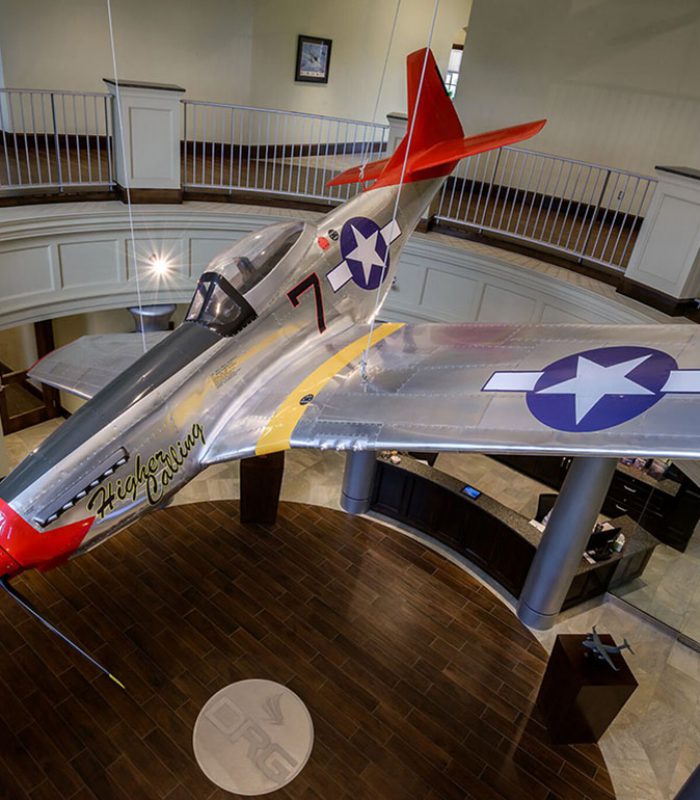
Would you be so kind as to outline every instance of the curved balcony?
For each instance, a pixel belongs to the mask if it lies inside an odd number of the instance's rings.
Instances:
[[[405,117],[390,115],[390,126],[349,119],[235,105],[183,100],[181,87],[132,83],[118,87],[129,131],[122,131],[115,116],[117,89],[109,80],[110,93],[100,94],[9,89],[0,91],[0,200],[61,197],[78,192],[117,196],[128,186],[134,200],[225,198],[238,200],[263,197],[266,203],[330,206],[345,200],[357,190],[356,186],[326,187],[327,180],[351,166],[382,157],[393,150],[405,130]],[[615,284],[627,266],[657,182],[651,177],[522,148],[507,147],[462,160],[427,213],[426,227],[437,226],[446,232],[472,232],[517,242],[598,268],[600,276]]]

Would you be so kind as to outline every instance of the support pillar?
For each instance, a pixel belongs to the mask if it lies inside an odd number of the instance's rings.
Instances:
[[[551,515],[527,576],[518,604],[518,616],[522,622],[533,628],[541,630],[549,629],[555,623],[573,579],[607,493],[617,464],[617,459],[597,457],[577,457],[573,461]]]
[[[242,459],[240,463],[240,518],[242,523],[274,524],[276,520],[284,468],[284,451]]]
[[[341,507],[350,514],[360,514],[365,513],[369,510],[376,469],[376,453],[372,451],[347,451],[341,498]]]

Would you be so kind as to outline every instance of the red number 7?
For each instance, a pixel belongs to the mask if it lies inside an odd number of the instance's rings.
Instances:
[[[289,291],[287,296],[294,307],[298,306],[300,302],[299,297],[311,287],[314,291],[316,310],[316,316],[319,333],[323,333],[326,328],[324,313],[322,291],[319,279],[315,272],[306,276],[302,281]]]

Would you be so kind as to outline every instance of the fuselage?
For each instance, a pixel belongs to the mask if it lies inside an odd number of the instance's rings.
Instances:
[[[443,179],[435,179],[365,191],[312,224],[306,224],[293,245],[272,269],[243,296],[255,315],[230,336],[194,321],[185,322],[93,397],[20,464],[0,485],[0,569],[8,576],[31,567],[48,568],[96,546],[146,512],[163,505],[204,468],[210,449],[223,429],[238,443],[227,455],[227,460],[251,456],[268,420],[289,389],[335,351],[356,323],[365,323],[376,316],[392,283],[401,249]],[[388,258],[371,259],[372,247],[381,256],[381,241],[389,248]],[[348,240],[356,246],[348,260]]]

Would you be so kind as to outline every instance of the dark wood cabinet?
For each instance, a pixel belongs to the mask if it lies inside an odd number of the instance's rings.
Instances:
[[[534,546],[520,537],[504,534],[501,538],[500,544],[504,549],[494,558],[492,553],[494,566],[492,573],[495,579],[517,597],[521,592],[536,550]]]
[[[620,466],[615,473],[602,508],[603,515],[613,518],[623,515],[629,516],[662,542],[683,552],[700,519],[700,489],[678,472],[679,480],[669,480],[655,481],[640,473],[636,476],[628,467]],[[563,457],[516,455],[493,455],[494,459],[554,489],[560,489],[566,476],[571,459]]]
[[[541,535],[526,519],[486,495],[474,500],[463,494],[460,481],[405,457],[399,466],[379,458],[371,505],[372,509],[426,533],[446,545],[494,578],[503,588],[516,597],[520,595]],[[638,541],[627,546],[625,554],[594,565],[582,563],[565,599],[564,608],[568,608],[605,592],[612,582],[621,583],[620,574],[626,581],[641,574],[653,550],[653,544]],[[628,518],[627,526],[634,525]]]
[[[693,484],[683,484],[665,520],[659,526],[664,525],[663,535],[659,537],[662,541],[679,550],[684,551],[692,534],[696,527],[700,518],[700,489]]]

